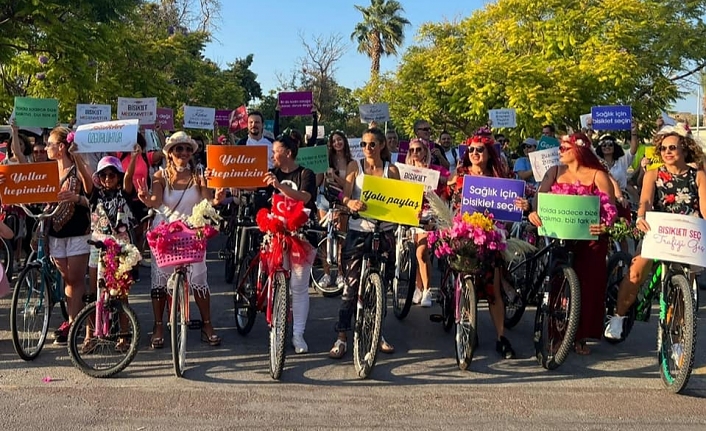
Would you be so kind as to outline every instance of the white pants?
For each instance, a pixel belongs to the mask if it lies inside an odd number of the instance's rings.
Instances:
[[[304,265],[291,265],[290,272],[290,280],[291,304],[293,320],[293,335],[303,335],[305,331],[308,317],[309,307],[309,284],[312,265],[306,264]],[[313,249],[312,255],[317,252]]]

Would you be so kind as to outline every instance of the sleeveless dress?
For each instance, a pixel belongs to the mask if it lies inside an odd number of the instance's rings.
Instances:
[[[607,265],[606,258],[608,251],[608,237],[602,234],[598,240],[567,241],[568,249],[574,253],[574,261],[573,268],[578,278],[581,290],[581,310],[579,324],[575,338],[577,342],[587,339],[601,339],[604,329],[605,299],[607,284]],[[597,188],[594,179],[590,185],[584,185],[590,188],[588,193],[593,194]],[[554,184],[563,184],[558,182],[555,177]]]
[[[698,189],[696,185],[696,180],[697,170],[692,167],[688,167],[687,171],[679,175],[673,174],[667,171],[665,166],[663,165],[658,168],[658,175],[655,184],[655,190],[653,202],[654,211],[695,216],[700,218],[700,207]]]
[[[172,189],[167,180],[167,185],[164,190],[162,207],[159,210],[168,214],[167,222],[188,218],[192,213],[193,208],[203,200],[198,186],[194,184],[183,190],[178,190]],[[191,264],[189,268],[188,279],[191,289],[203,297],[208,293],[209,289],[207,281],[207,272],[205,257],[202,262]],[[173,267],[158,268],[154,259],[152,259],[151,270],[151,285],[153,290],[166,289],[168,280],[173,272]],[[156,226],[165,219],[165,215],[159,214],[153,219],[152,227]]]

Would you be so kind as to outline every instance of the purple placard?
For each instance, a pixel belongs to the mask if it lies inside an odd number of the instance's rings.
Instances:
[[[166,108],[158,107],[156,113],[157,121],[160,125],[161,130],[166,131],[170,131],[174,130],[174,119],[173,110],[170,108]],[[153,129],[155,125],[144,125],[144,129]]]
[[[280,116],[306,116],[311,115],[313,103],[313,94],[310,90],[303,92],[282,92],[278,94],[278,100],[280,108]]]
[[[471,213],[479,211],[482,212],[486,210],[494,215],[496,220],[518,222],[522,220],[522,210],[516,207],[514,202],[517,197],[523,197],[525,188],[525,182],[520,180],[487,177],[468,175],[464,175],[461,211]]]
[[[232,110],[227,110],[217,109],[215,112],[215,120],[219,127],[228,127],[230,124],[230,117]]]
[[[468,145],[462,144],[458,146],[458,159],[459,163],[464,159],[465,155],[468,150]]]

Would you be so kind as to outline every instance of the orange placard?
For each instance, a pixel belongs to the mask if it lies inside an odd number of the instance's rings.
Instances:
[[[208,181],[208,186],[212,188],[223,187],[243,188],[264,187],[263,179],[268,170],[268,147],[264,145],[223,146],[219,145],[207,145],[207,165],[212,171],[211,177]]]
[[[42,163],[30,163],[7,165],[0,165],[0,173],[4,174],[5,178],[4,184],[0,185],[0,196],[4,205],[58,202],[57,196],[60,190],[60,181],[56,162],[46,162]]]

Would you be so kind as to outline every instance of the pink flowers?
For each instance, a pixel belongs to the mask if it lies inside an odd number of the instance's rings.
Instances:
[[[476,213],[472,214],[464,213],[454,217],[452,227],[438,231],[430,232],[428,238],[429,244],[434,246],[434,254],[439,258],[446,256],[452,257],[457,256],[482,259],[487,255],[497,251],[503,251],[506,247],[506,237],[504,229],[494,222],[492,214]]]
[[[72,142],[73,144],[75,137],[75,133],[73,132],[69,132],[66,138],[67,143],[71,144]]]
[[[618,214],[616,206],[610,203],[609,195],[595,188],[592,194],[591,187],[585,186],[577,182],[576,184],[556,183],[551,187],[551,193],[569,195],[594,195],[599,197],[600,213],[600,223],[610,227],[615,221]]]

